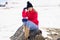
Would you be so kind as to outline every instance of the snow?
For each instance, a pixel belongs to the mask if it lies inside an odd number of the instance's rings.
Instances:
[[[22,10],[26,5],[27,0],[8,0],[8,5],[5,6],[7,7],[3,7],[1,8],[0,6],[0,39],[3,40],[10,40],[9,36],[10,38],[15,32],[22,24],[22,20],[21,22],[22,16],[21,17],[22,13],[21,15],[22,11]],[[39,1],[35,0],[29,0],[34,6],[34,7],[37,11],[38,12],[38,16],[39,18],[38,19],[40,23],[39,22],[39,27],[41,30],[41,27],[45,27],[50,28],[48,27],[53,28],[60,28],[60,17],[59,19],[60,15],[60,5],[59,7],[60,3],[60,0],[37,0]],[[44,37],[48,35],[44,35],[47,34],[42,28],[43,34]]]

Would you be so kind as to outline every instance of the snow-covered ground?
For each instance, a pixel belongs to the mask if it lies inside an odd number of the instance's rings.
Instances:
[[[9,37],[13,35],[18,28],[22,25],[22,20],[21,22],[22,16],[21,16],[23,8],[26,6],[26,2],[29,0],[9,0],[11,1],[8,0],[8,5],[5,6],[7,7],[3,7],[1,8],[0,6],[0,40],[10,40]],[[30,1],[34,6],[34,7],[38,13],[38,17],[40,18],[38,18],[40,23],[39,24],[39,28],[42,27],[46,27],[50,28],[48,27],[55,28],[60,28],[60,0],[30,0]],[[44,34],[42,34],[46,36],[45,33],[47,33],[42,29]]]

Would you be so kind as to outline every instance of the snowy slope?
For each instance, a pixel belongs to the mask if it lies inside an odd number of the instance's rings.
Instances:
[[[21,16],[22,10],[26,5],[27,0],[10,0],[9,2],[8,0],[8,5],[6,7],[0,8],[0,39],[3,40],[10,40],[9,37],[13,35],[15,32],[22,24],[21,19],[23,18]],[[40,18],[38,18],[40,23],[39,26],[40,27],[47,27],[56,28],[60,28],[60,17],[59,19],[60,15],[60,5],[59,7],[60,3],[60,0],[37,0],[39,1],[35,0],[30,0],[30,1],[34,6],[34,8],[38,11],[39,17]],[[44,35],[44,34],[43,33],[43,35]],[[45,34],[45,36],[46,36],[46,35]]]

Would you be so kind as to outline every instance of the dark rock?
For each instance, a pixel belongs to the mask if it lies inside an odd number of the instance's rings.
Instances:
[[[60,40],[60,38],[56,39],[59,40]]]
[[[24,40],[24,37],[23,26],[19,27],[18,29],[13,36],[10,37],[11,40]]]
[[[0,7],[5,7],[5,5],[1,5],[0,3]]]

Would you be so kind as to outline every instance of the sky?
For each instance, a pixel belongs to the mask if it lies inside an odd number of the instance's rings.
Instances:
[[[9,0],[0,0],[0,4],[1,3]]]

